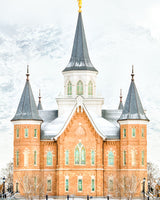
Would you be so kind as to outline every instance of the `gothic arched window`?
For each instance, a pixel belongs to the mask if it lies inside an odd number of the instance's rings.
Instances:
[[[50,151],[48,152],[47,153],[47,166],[52,166],[53,162],[52,159],[53,161],[52,157],[53,159],[52,152]]]
[[[75,151],[75,164],[86,164],[86,154],[85,147],[80,143],[76,146]]]
[[[88,85],[88,95],[93,95],[93,83],[90,81]]]
[[[77,95],[83,95],[83,84],[81,80],[79,80],[77,84]]]
[[[72,85],[70,81],[69,81],[67,85],[67,95],[72,95]]]
[[[114,154],[111,150],[108,154],[108,164],[109,166],[113,166],[114,164]]]

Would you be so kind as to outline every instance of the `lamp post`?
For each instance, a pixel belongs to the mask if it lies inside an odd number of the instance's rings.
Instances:
[[[145,200],[145,180],[147,179],[143,178],[143,191],[142,189],[143,196],[143,200]]]
[[[5,177],[3,177],[3,199],[5,196]]]

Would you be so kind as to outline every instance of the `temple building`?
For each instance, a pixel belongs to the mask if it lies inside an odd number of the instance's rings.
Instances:
[[[34,188],[33,192],[35,196],[42,193],[51,196],[62,196],[67,195],[84,196],[88,195],[93,196],[102,196],[111,195],[114,197],[127,195],[127,188],[130,182],[136,189],[134,192],[137,197],[141,195],[141,182],[143,178],[147,178],[147,124],[149,121],[144,111],[135,83],[134,71],[132,68],[131,81],[126,100],[123,107],[122,98],[122,93],[120,96],[120,102],[116,110],[103,110],[104,99],[98,96],[96,90],[96,79],[99,72],[92,63],[89,55],[82,18],[81,5],[78,6],[80,7],[71,57],[68,64],[62,72],[64,79],[64,92],[62,96],[56,98],[57,106],[58,110],[44,110],[42,104],[40,94],[38,105],[36,103],[32,91],[29,78],[29,67],[27,70],[25,86],[15,115],[12,120],[14,127],[14,190],[24,196],[28,188]]]

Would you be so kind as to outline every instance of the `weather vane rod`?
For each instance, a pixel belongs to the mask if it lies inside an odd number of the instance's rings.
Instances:
[[[82,0],[77,0],[78,2],[79,9],[79,13],[83,12],[82,11]]]

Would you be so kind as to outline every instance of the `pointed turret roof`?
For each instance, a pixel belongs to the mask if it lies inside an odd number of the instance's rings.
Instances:
[[[34,97],[32,91],[31,86],[29,80],[29,69],[27,65],[27,73],[26,75],[27,77],[24,89],[18,106],[17,111],[14,117],[11,121],[22,120],[37,120],[42,121],[42,120],[39,115],[38,112]]]
[[[80,12],[79,12],[77,25],[76,30],[73,47],[71,57],[69,63],[65,69],[64,68],[63,72],[67,71],[78,70],[83,70],[96,71],[97,73],[97,70],[96,70],[91,62],[88,51],[88,49],[85,34],[82,17],[82,13]]]
[[[134,70],[132,66],[132,73],[131,75],[132,77],[130,86],[126,101],[124,106],[122,114],[119,119],[118,121],[125,120],[145,120],[149,121],[145,114],[140,98],[137,90],[136,87],[134,80]]]
[[[39,89],[39,98],[38,96],[39,100],[37,109],[39,110],[43,110],[42,104],[41,101],[42,96],[41,98],[41,93]]]
[[[120,91],[120,102],[118,108],[118,110],[123,110],[123,106],[122,97],[122,88]]]

